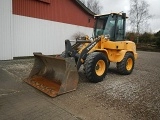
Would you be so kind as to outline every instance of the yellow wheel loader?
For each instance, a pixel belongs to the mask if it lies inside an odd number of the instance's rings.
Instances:
[[[132,73],[134,67],[135,59],[137,59],[136,46],[133,42],[125,40],[125,32],[126,18],[127,18],[125,13],[113,13],[109,14],[101,15],[96,15],[95,18],[96,20],[94,30],[94,37],[90,40],[88,36],[84,37],[79,38],[81,39],[76,39],[74,44],[72,46],[70,40],[65,40],[65,51],[59,56],[48,56],[41,53],[34,53],[35,58],[35,62],[29,77],[24,81],[52,97],[75,90],[76,90],[79,78],[78,71],[83,64],[86,77],[89,81],[96,83],[102,81],[105,77],[107,73],[110,62],[114,62],[117,63],[117,69],[119,73],[124,75],[128,75]]]

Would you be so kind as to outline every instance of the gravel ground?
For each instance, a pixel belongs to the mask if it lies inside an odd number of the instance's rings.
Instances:
[[[46,100],[46,102],[51,102],[55,104],[59,107],[62,108],[78,118],[80,120],[112,120],[159,120],[160,118],[160,59],[160,53],[152,52],[146,52],[138,51],[139,56],[135,64],[135,67],[132,74],[127,76],[119,75],[116,71],[116,64],[111,63],[108,73],[106,77],[102,82],[94,84],[89,82],[86,78],[82,69],[79,71],[80,78],[77,90],[57,97],[55,98],[51,98],[37,90],[38,94],[42,95]],[[22,80],[28,76],[33,65],[34,59],[20,59],[18,60],[4,61],[0,61],[0,67],[16,78],[17,82],[22,82]],[[31,89],[35,89],[32,86]]]

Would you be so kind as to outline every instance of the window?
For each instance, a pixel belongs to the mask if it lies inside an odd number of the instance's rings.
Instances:
[[[125,25],[125,21],[122,17],[122,16],[115,14],[111,15],[113,14],[108,14],[110,15],[106,15],[97,17],[96,22],[95,28],[94,29],[94,33],[95,37],[97,37],[101,35],[106,35],[110,37],[110,40],[115,41],[115,40],[119,40],[119,41],[124,39],[125,27],[124,29]]]
[[[123,26],[124,28],[123,22],[124,24],[124,21],[121,16],[118,16],[117,26],[116,31],[116,40],[123,40],[124,38],[124,29]]]
[[[105,26],[104,33],[104,35],[109,35],[111,40],[114,40],[114,34],[115,32],[114,33],[115,27],[115,25],[116,21],[115,23],[116,19],[116,15],[112,16],[113,15],[110,15]]]

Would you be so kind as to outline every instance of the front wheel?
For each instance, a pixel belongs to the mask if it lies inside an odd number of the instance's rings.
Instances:
[[[96,83],[102,81],[105,77],[107,73],[108,69],[108,59],[106,55],[100,52],[92,52],[94,53],[90,53],[87,57],[84,64],[84,68],[87,79],[92,82]]]
[[[132,53],[127,52],[124,57],[122,61],[117,63],[117,69],[120,74],[124,75],[128,75],[132,73],[134,66],[134,61],[135,63],[134,58],[134,57]]]

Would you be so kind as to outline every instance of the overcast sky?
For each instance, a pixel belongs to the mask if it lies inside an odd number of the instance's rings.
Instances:
[[[101,13],[103,14],[113,12],[120,12],[122,11],[127,13],[130,8],[130,3],[129,5],[130,0],[122,0],[124,1],[118,0],[99,0],[101,4],[103,7],[102,11]],[[160,30],[160,0],[146,0],[146,1],[150,6],[149,5],[149,10],[150,14],[154,16],[151,20],[149,20],[150,27],[152,31],[152,32],[156,32]]]

